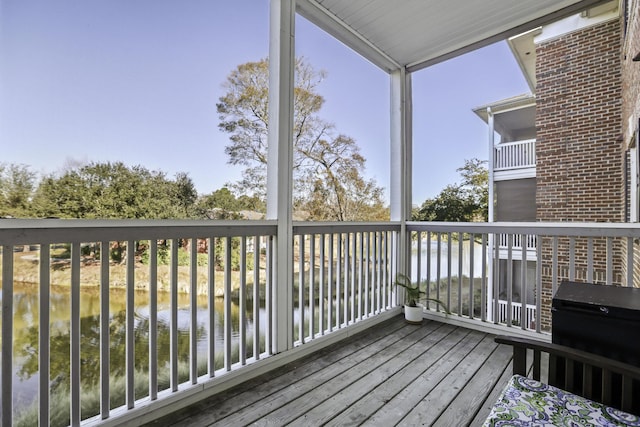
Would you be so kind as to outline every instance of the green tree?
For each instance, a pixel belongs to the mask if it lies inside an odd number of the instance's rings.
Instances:
[[[174,184],[175,188],[175,196],[179,204],[179,206],[185,218],[192,216],[192,211],[198,199],[198,194],[193,182],[186,172],[178,172],[176,176]]]
[[[325,72],[319,72],[299,57],[295,64],[293,139],[294,209],[306,211],[310,218],[321,220],[342,220],[357,219],[364,220],[385,215],[382,198],[383,192],[372,180],[366,181],[361,174],[366,162],[353,139],[342,135],[335,136],[334,125],[321,119],[318,114],[325,100],[317,92],[317,87],[325,76]],[[231,164],[245,166],[242,179],[235,187],[239,193],[249,194],[264,199],[266,192],[267,141],[268,129],[268,59],[239,65],[228,77],[224,85],[226,92],[217,105],[221,130],[230,134],[230,143],[225,150]],[[323,199],[325,204],[335,204],[331,209],[320,206]]]
[[[36,174],[25,165],[11,164],[0,163],[0,217],[15,217],[17,218],[30,216],[31,210],[31,201],[35,186],[36,178]]]
[[[208,219],[241,219],[239,212],[241,209],[241,204],[227,187],[222,188],[211,193],[212,194],[201,196],[196,205],[197,216]]]
[[[36,191],[33,202],[34,211],[38,217],[85,218],[101,219],[116,218],[144,219],[187,218],[195,202],[195,187],[186,174],[178,174],[176,181],[167,179],[163,172],[150,171],[141,166],[129,167],[120,162],[94,163],[64,172],[62,176],[58,177],[51,175],[44,178]]]
[[[462,178],[462,184],[448,184],[434,199],[428,199],[417,209],[413,213],[413,219],[417,221],[442,221],[461,222],[488,221],[488,173],[483,160],[475,159],[465,160],[465,165],[457,169]]]

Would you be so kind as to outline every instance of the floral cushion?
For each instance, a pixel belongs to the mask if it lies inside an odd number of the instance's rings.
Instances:
[[[640,417],[601,404],[525,377],[515,375],[511,379],[482,427],[499,426],[576,426],[640,426]]]

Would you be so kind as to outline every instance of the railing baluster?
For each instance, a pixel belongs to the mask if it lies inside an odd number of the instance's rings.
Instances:
[[[541,322],[542,300],[542,240],[539,235],[537,240],[539,243],[536,250],[536,306],[536,313],[535,328],[537,333],[541,333]]]
[[[215,269],[215,238],[209,236],[208,241],[207,277],[208,281],[207,286],[208,290],[207,294],[208,316],[208,370],[209,377],[212,378],[215,376],[215,340],[216,336],[215,323]]]
[[[613,284],[613,237],[607,237],[606,242],[606,284],[609,285]]]
[[[379,313],[383,311],[385,307],[386,266],[385,252],[386,250],[385,233],[382,231],[378,231],[378,240],[379,244],[378,249],[378,290],[379,297],[378,312]]]
[[[382,267],[381,256],[382,250],[381,233],[379,232],[375,232],[375,244],[376,254],[375,258],[376,272],[376,279],[375,283],[376,289],[376,306],[375,313],[377,314],[381,312],[382,305],[381,296]]]
[[[469,272],[469,318],[474,320],[474,268],[475,246],[475,236],[471,232],[469,241],[470,247]]]
[[[196,238],[191,238],[190,269],[190,331],[189,335],[190,339],[190,378],[191,384],[197,384],[197,379],[198,375],[197,368],[197,332],[198,328],[197,315],[198,308],[197,303],[197,274],[198,266],[197,262],[198,248],[198,242]]]
[[[316,235],[312,233],[309,238],[309,335],[310,339],[315,339],[315,245]]]
[[[334,244],[335,234],[329,234],[328,263],[328,271],[327,294],[327,302],[328,314],[327,323],[328,325],[327,329],[329,332],[333,331],[333,301],[332,297],[333,297],[332,291],[333,287],[333,270]]]
[[[483,233],[482,236],[482,251],[481,286],[481,320],[486,322],[487,318],[487,310],[486,303],[488,291],[487,288],[487,281],[488,271],[487,260],[488,240],[487,235]]]
[[[351,258],[350,281],[351,285],[350,294],[350,323],[355,323],[356,319],[356,283],[357,277],[356,273],[357,253],[357,233],[351,233],[352,244],[351,247]]]
[[[633,287],[634,254],[634,246],[632,237],[627,237],[626,242],[627,253],[626,270],[627,273],[626,284],[627,287]]]
[[[246,236],[242,236],[240,239],[240,269],[239,273],[240,277],[239,290],[239,300],[238,304],[239,316],[239,361],[241,365],[246,365],[246,343],[247,339],[246,334],[247,319],[246,315],[247,307],[246,285],[247,265],[247,247]]]
[[[575,238],[570,236],[569,241],[569,280],[571,281],[575,281]]]
[[[558,285],[558,235],[553,237],[552,260],[552,295],[555,295]]]
[[[50,379],[50,281],[50,244],[41,244],[40,249],[39,306],[39,322],[38,365],[39,387],[38,393],[39,399],[39,426],[50,426]],[[107,382],[107,398],[108,396],[108,380]],[[100,401],[104,406],[104,398]],[[107,414],[109,409],[107,404],[106,410]],[[107,375],[108,373],[108,363],[107,365]],[[102,391],[104,395],[104,387]],[[6,393],[10,395],[13,393]]]
[[[358,236],[358,249],[359,253],[358,260],[358,289],[357,293],[358,297],[358,308],[357,319],[362,321],[363,317],[363,285],[364,263],[364,233],[359,231]]]
[[[270,235],[267,239],[266,258],[265,274],[266,278],[265,289],[266,296],[265,307],[266,312],[265,339],[265,348],[268,354],[271,355],[275,353],[273,337],[274,326],[273,299],[273,291],[274,283],[273,279],[274,267],[274,237]]]
[[[260,340],[261,325],[260,322],[260,267],[261,245],[261,237],[257,235],[253,237],[254,241],[253,250],[254,255],[253,276],[253,356],[255,360],[259,360],[261,351]]]
[[[452,233],[448,231],[447,236],[447,305],[451,311],[451,303],[452,297],[451,293],[452,275]]]
[[[512,248],[513,240],[513,234],[508,234],[507,251],[507,313],[507,321],[506,323],[508,327],[512,327],[512,314],[513,292],[513,252]]]
[[[178,240],[174,238],[171,241],[171,252],[170,261],[171,265],[170,286],[170,372],[170,387],[172,392],[177,392],[179,380],[178,377],[178,316]]]
[[[527,284],[527,250],[526,246],[527,236],[522,233],[521,238],[522,245],[521,246],[521,267],[520,271],[521,287],[521,303],[523,308],[520,319],[521,329],[526,330],[530,325],[528,324],[527,301],[528,291]]]
[[[155,238],[150,240],[149,251],[149,344],[149,395],[151,400],[157,400],[158,384],[158,348],[157,311],[158,307],[157,294],[157,241]],[[106,258],[102,258],[102,263],[107,265],[101,265],[106,275],[102,282],[106,287],[106,299],[109,295],[108,289],[109,287],[108,280],[109,269],[108,258],[108,242],[102,242],[102,248],[106,248]],[[106,318],[102,326],[107,335],[106,350],[106,354],[108,358],[108,335],[109,331],[108,316],[108,298],[104,313]],[[108,362],[104,378],[107,384],[108,391]],[[108,405],[108,395],[105,403]]]
[[[365,313],[366,317],[370,317],[370,304],[371,268],[371,250],[370,252],[371,244],[371,233],[366,231],[366,260],[365,267],[366,271],[365,282]]]
[[[126,278],[126,384],[126,397],[127,407],[130,409],[134,407],[135,395],[135,383],[134,379],[135,369],[135,308],[134,304],[135,286],[135,281],[134,277],[135,269],[135,249],[133,240],[128,240],[126,248],[126,269],[127,273]]]
[[[426,268],[426,277],[427,281],[426,294],[427,299],[431,298],[430,294],[431,282],[431,251],[432,253],[431,246],[431,232],[427,230],[426,237],[427,248],[426,263],[427,263]],[[429,306],[427,302],[427,309]]]
[[[335,291],[335,315],[336,317],[334,325],[336,329],[340,329],[341,321],[341,300],[342,296],[341,287],[341,281],[343,273],[342,268],[342,256],[343,258],[342,249],[343,251],[342,242],[342,234],[340,233],[335,234],[336,240],[336,249],[337,253],[336,258],[336,268]]]
[[[232,237],[225,237],[225,244],[224,275],[224,367],[226,371],[230,371],[232,363],[231,357],[232,355],[231,351],[232,335],[231,299],[232,269]]]
[[[319,250],[320,248],[319,259],[320,262],[319,267],[319,331],[320,335],[324,335],[325,331],[325,267],[326,263],[325,258],[325,247],[326,241],[325,234],[320,234],[319,241]]]
[[[493,292],[493,322],[498,325],[499,321],[499,289],[500,267],[499,257],[500,253],[500,245],[494,245],[494,252],[493,256],[492,265],[494,266],[493,271],[492,284]],[[493,235],[494,242],[495,242],[502,237],[497,233]]]
[[[593,261],[594,252],[593,239],[592,237],[588,237],[587,240],[587,282],[592,283],[593,281],[594,268]]]
[[[440,291],[441,269],[441,249],[442,237],[441,233],[437,233],[437,242],[436,265],[436,299],[441,301]],[[440,305],[436,304],[436,310],[439,310],[439,306]],[[429,301],[426,305],[429,306]]]
[[[458,316],[462,316],[462,293],[463,271],[463,236],[462,232],[458,232],[458,293],[457,297],[458,311]]]
[[[79,426],[81,421],[81,374],[80,370],[81,362],[81,355],[80,350],[81,346],[80,303],[80,242],[73,242],[71,245],[71,302],[70,325],[70,426]]]
[[[343,290],[343,324],[344,326],[348,325],[349,321],[349,291],[350,273],[349,269],[350,246],[350,237],[348,232],[344,236],[344,257]]]
[[[304,276],[304,255],[305,235],[298,236],[298,244],[299,248],[298,255],[298,301],[299,320],[298,327],[298,339],[301,344],[305,343],[304,330],[305,315],[304,292],[305,283]]]

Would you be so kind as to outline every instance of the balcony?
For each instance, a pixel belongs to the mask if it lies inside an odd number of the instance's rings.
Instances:
[[[419,281],[429,297],[442,301],[451,313],[432,303],[425,304],[424,318],[466,330],[534,336],[549,339],[551,297],[562,279],[612,284],[633,285],[634,239],[640,238],[640,226],[634,224],[454,223],[294,223],[288,278],[276,279],[277,265],[287,260],[278,250],[275,221],[234,222],[23,220],[1,220],[2,264],[2,382],[3,404],[3,426],[19,421],[28,409],[47,426],[62,396],[69,401],[67,422],[73,425],[115,425],[126,422],[146,422],[250,380],[308,355],[326,364],[324,346],[348,346],[346,339],[361,331],[369,334],[400,314],[402,295],[393,285],[396,274],[405,270],[414,282]],[[500,266],[489,251],[489,240],[502,236],[536,236],[536,280],[506,283],[506,298],[497,299]],[[534,289],[535,311],[527,306],[525,323],[516,297]],[[61,291],[67,300],[68,313],[60,315],[55,304]],[[24,277],[23,263],[36,264],[37,277]],[[37,298],[28,300],[23,281],[36,281],[28,288]],[[115,247],[122,251],[122,262],[109,260]],[[510,272],[526,277],[526,271],[506,264]],[[84,283],[93,274],[100,283],[92,288]],[[99,297],[85,304],[87,292]],[[395,339],[384,325],[384,339]],[[66,281],[65,291],[51,284]],[[427,333],[427,327],[414,329],[416,334]],[[449,342],[450,335],[434,342]],[[32,397],[25,406],[25,395]]]
[[[493,159],[494,180],[498,181],[502,180],[526,178],[535,177],[536,157],[535,139],[501,143],[494,145],[493,149],[494,161]]]

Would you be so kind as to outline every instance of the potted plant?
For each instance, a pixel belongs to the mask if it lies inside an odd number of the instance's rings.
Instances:
[[[416,324],[421,324],[423,319],[423,304],[419,303],[422,294],[426,293],[420,289],[419,283],[413,284],[407,276],[403,274],[398,274],[395,284],[405,289],[405,298],[406,302],[404,306],[405,319],[407,323]],[[437,299],[433,298],[427,298],[424,300],[434,302],[442,306],[446,314],[450,314],[448,308],[444,303]]]

